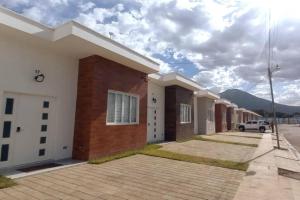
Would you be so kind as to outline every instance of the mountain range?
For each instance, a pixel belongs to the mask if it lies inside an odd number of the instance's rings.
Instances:
[[[255,112],[259,112],[260,114],[267,113],[265,112],[270,113],[272,112],[271,101],[257,97],[244,91],[236,89],[229,89],[219,94],[221,97],[226,99],[238,105],[239,107],[254,111]],[[276,112],[284,114],[291,115],[295,113],[300,113],[300,106],[292,106],[281,104],[275,103]]]

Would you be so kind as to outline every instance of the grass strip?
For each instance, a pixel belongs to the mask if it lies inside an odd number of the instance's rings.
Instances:
[[[262,137],[258,136],[244,136],[240,135],[226,134],[222,134],[223,137],[223,135],[226,136],[232,136],[236,137],[249,138],[258,139],[262,139]]]
[[[141,151],[140,154],[157,157],[165,158],[179,161],[183,161],[192,163],[203,164],[213,166],[238,170],[245,171],[248,169],[248,165],[249,165],[247,162],[245,163],[236,162],[224,160],[215,159],[202,157],[189,155],[176,153],[168,151],[156,149],[153,150]]]
[[[210,142],[223,143],[237,145],[247,146],[252,147],[258,147],[258,145],[256,144],[251,144],[238,142],[234,142],[228,141],[218,140],[206,138],[204,138],[200,136],[195,136],[194,139],[197,140],[208,141]]]
[[[248,167],[248,163],[242,163],[230,161],[214,159],[188,155],[162,150],[158,149],[162,147],[161,145],[152,144],[146,146],[142,149],[129,151],[102,158],[91,160],[90,159],[89,164],[100,164],[114,160],[127,157],[134,155],[139,154],[158,157],[170,159],[179,161],[183,161],[192,163],[203,164],[220,167],[238,170],[246,171]]]
[[[2,189],[14,186],[17,184],[11,179],[0,175],[0,189]]]
[[[116,154],[109,156],[104,157],[96,159],[93,159],[87,162],[90,164],[99,164],[115,160],[131,156],[138,154],[143,151],[151,150],[160,148],[162,146],[154,144],[149,144],[151,145],[146,145],[144,148],[135,150],[131,150],[124,152]]]

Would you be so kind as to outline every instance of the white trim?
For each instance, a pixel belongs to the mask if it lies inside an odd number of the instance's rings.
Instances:
[[[217,99],[215,103],[218,104],[222,104],[228,106],[232,105],[231,104],[231,102],[225,99],[218,99],[218,101]]]
[[[140,54],[133,50],[105,36],[74,21],[70,21],[55,28],[50,28],[30,19],[29,19],[24,16],[7,9],[0,6],[0,31],[2,28],[8,27],[12,28],[11,33],[20,33],[19,37],[28,37],[28,34],[39,43],[41,39],[49,43],[45,43],[46,47],[53,48],[64,52],[79,59],[93,55],[98,55],[122,64],[128,67],[148,74],[151,73],[155,73],[159,71],[159,64],[153,60],[145,56]],[[83,45],[85,48],[81,48],[77,45]]]
[[[110,126],[119,125],[138,125],[139,123],[139,104],[140,96],[135,94],[118,91],[112,90],[108,90],[107,96],[107,100],[106,119],[106,125]],[[109,100],[108,102],[109,94],[109,93],[118,94],[122,95],[122,105],[121,117],[121,121],[123,121],[124,113],[124,99],[123,97],[126,95],[130,97],[130,101],[129,116],[129,122],[116,122],[116,108],[115,111],[115,122],[108,122]],[[134,97],[137,99],[136,110],[136,122],[130,122],[131,120],[131,111],[132,101],[132,97]],[[115,101],[115,109],[117,104],[116,101],[115,99]]]
[[[194,91],[194,95],[197,97],[205,97],[211,99],[216,100],[220,99],[220,96],[211,92],[207,90],[200,90],[195,92]]]
[[[181,103],[180,106],[180,124],[191,124],[192,122],[192,106],[188,104]],[[188,114],[189,115],[187,120],[183,119],[183,121],[181,117],[183,115],[183,118],[188,117],[183,114]],[[185,109],[183,113],[182,112],[182,105],[184,110],[185,108],[186,110]]]
[[[165,75],[157,74],[149,74],[148,77],[149,79],[155,83],[156,83],[161,86],[169,86],[176,85],[192,91],[205,90],[204,88],[194,81],[179,74],[175,72],[171,72],[173,73],[163,74]]]

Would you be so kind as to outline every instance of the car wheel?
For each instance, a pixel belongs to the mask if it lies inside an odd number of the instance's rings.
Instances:
[[[259,129],[260,133],[265,133],[265,127],[260,127]]]
[[[243,132],[245,131],[245,127],[241,126],[240,125],[239,129],[242,133]]]

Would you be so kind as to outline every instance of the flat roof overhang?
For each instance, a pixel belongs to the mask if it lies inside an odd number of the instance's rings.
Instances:
[[[194,91],[194,95],[197,97],[205,97],[213,100],[217,100],[220,99],[220,96],[211,92],[207,90],[200,90],[195,92]]]
[[[217,99],[215,103],[218,104],[222,104],[228,106],[232,105],[231,104],[231,102],[227,100],[223,99],[218,99],[218,101]]]
[[[205,90],[205,89],[195,82],[176,73],[171,73],[163,75],[159,74],[152,74],[148,75],[149,80],[161,86],[167,87],[168,86],[176,85],[192,91],[194,91]]]
[[[237,104],[232,103],[227,107],[233,107],[231,108],[237,109],[238,108]]]
[[[22,40],[54,51],[62,55],[64,55],[79,59],[94,55],[98,55],[110,60],[117,62],[128,67],[148,74],[159,72],[159,64],[152,60],[96,32],[76,22],[71,21],[56,28],[50,28],[16,13],[0,6],[0,34],[7,34],[8,36],[15,37],[19,40]]]

